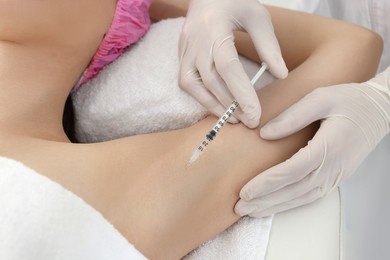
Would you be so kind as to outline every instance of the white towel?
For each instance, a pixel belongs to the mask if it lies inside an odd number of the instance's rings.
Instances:
[[[127,51],[116,61],[105,69],[94,79],[73,94],[76,118],[76,136],[80,142],[97,142],[125,136],[169,130],[187,127],[205,117],[209,113],[202,106],[178,87],[178,41],[184,18],[178,18],[161,21],[152,25],[151,29],[143,39]],[[272,218],[259,219],[243,218],[234,225],[187,256],[186,259],[264,259],[270,232]],[[249,77],[253,76],[260,66],[242,57],[241,58]],[[266,72],[256,86],[257,88],[265,85],[275,79]]]
[[[272,223],[272,217],[258,219],[247,217],[242,218],[228,229],[223,232],[212,239],[208,241],[198,248],[194,250],[183,259],[186,260],[198,260],[202,259],[206,260],[210,259],[215,260],[261,260],[265,259],[265,256],[268,244],[270,231]]]
[[[146,259],[98,212],[78,197],[58,184],[39,174],[15,160],[0,157],[0,259],[5,260],[90,260],[111,260]]]
[[[21,163],[11,159],[0,157],[0,259],[9,260],[69,260],[110,260],[147,259],[136,249],[97,211],[71,192],[44,176],[27,167]],[[268,241],[268,235],[272,219],[260,219],[245,218],[189,254],[185,259],[263,259]]]
[[[150,30],[142,40],[132,47],[117,60],[106,68],[95,78],[73,94],[76,118],[76,134],[79,142],[94,142],[103,141],[125,136],[170,130],[187,127],[205,117],[208,113],[206,109],[178,87],[178,73],[179,69],[178,54],[178,46],[179,36],[184,18],[170,19],[153,24]],[[241,57],[248,74],[251,78],[256,73],[258,64]],[[274,79],[267,71],[255,86],[260,87],[270,82]]]

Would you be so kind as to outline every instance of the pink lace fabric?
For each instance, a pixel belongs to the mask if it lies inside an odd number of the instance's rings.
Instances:
[[[112,24],[88,67],[79,81],[72,91],[77,90],[82,85],[94,77],[106,66],[118,58],[126,49],[129,46],[137,41],[146,33],[150,26],[150,19],[148,14],[148,10],[152,0],[118,0],[115,13]]]

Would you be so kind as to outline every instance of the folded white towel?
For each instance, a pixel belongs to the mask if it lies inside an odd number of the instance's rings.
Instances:
[[[178,56],[178,41],[184,18],[164,20],[153,25],[145,37],[117,60],[100,73],[97,77],[73,94],[76,117],[76,136],[80,142],[95,142],[113,139],[120,137],[187,127],[205,117],[208,113],[202,106],[178,87],[178,73],[179,69]],[[190,254],[186,259],[264,259],[269,236],[272,218],[260,219],[243,218],[234,225]],[[259,65],[241,57],[245,68],[249,76],[253,76],[259,67]],[[261,87],[273,80],[272,76],[266,72],[256,86]]]
[[[132,47],[117,60],[106,68],[95,78],[73,94],[76,118],[76,131],[77,139],[81,142],[97,142],[132,135],[171,130],[186,127],[191,125],[208,115],[208,111],[190,96],[178,87],[179,64],[178,59],[178,46],[179,36],[184,18],[178,18],[162,21],[152,25],[150,30],[142,40]],[[241,57],[244,66],[250,78],[257,72],[259,65]],[[267,71],[256,85],[257,89],[275,79]]]
[[[58,184],[32,170],[19,162],[0,156],[0,260],[47,260],[62,259],[83,260],[92,259],[96,260],[129,259],[147,259],[138,252],[102,215],[78,197]]]
[[[272,221],[272,217],[257,219],[248,217],[244,217],[228,229],[223,232],[193,251],[183,259],[186,260],[198,260],[202,259],[225,260],[234,260],[238,259],[247,260],[261,260],[265,259],[265,254],[267,249]]]

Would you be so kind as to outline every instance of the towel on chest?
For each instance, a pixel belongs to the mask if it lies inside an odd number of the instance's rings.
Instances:
[[[29,168],[17,161],[0,156],[0,260],[44,260],[63,259],[126,260],[130,259],[135,260],[147,259],[132,245],[98,212],[74,194],[53,181]]]

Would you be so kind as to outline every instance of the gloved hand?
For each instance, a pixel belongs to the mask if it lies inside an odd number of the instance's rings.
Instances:
[[[261,137],[271,140],[283,138],[296,132],[315,121],[322,120],[318,131],[310,142],[290,159],[265,171],[254,178],[243,187],[240,193],[241,198],[234,208],[239,215],[249,215],[255,217],[263,217],[309,203],[325,195],[338,185],[340,181],[350,176],[357,169],[359,165],[381,140],[385,136],[390,133],[390,67],[384,73],[380,74],[370,81],[360,84],[347,84],[320,88],[307,95],[261,129]]]
[[[271,73],[278,78],[285,78],[288,72],[280,51],[279,45],[274,33],[273,27],[269,13],[257,0],[191,0],[187,16],[180,39],[179,47],[180,69],[180,86],[202,104],[207,110],[220,117],[231,104],[233,100],[237,100],[242,111],[237,110],[235,116],[247,126],[252,128],[258,126],[261,114],[261,108],[254,89],[239,60],[237,51],[235,47],[233,34],[235,30],[247,31],[251,37],[261,60],[267,64]],[[238,122],[234,120],[229,122]]]

